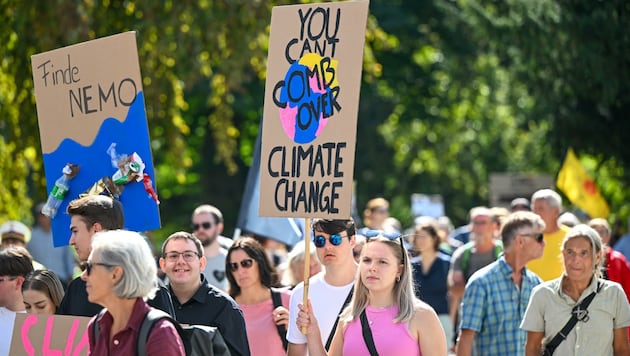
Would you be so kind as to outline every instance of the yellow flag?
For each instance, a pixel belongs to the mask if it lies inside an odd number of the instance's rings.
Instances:
[[[587,213],[592,218],[607,218],[609,214],[609,208],[607,203],[601,195],[595,183],[576,156],[572,148],[569,148],[562,166],[558,174],[556,181],[557,186],[573,204]]]

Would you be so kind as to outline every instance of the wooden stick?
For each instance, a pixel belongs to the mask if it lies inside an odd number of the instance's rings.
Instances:
[[[305,218],[305,232],[304,269],[304,275],[303,304],[304,306],[308,306],[308,293],[309,289],[310,269],[310,249],[311,235],[310,218]],[[306,328],[302,328],[301,332],[306,335],[307,331]]]

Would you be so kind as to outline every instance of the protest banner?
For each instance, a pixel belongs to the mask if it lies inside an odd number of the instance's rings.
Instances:
[[[87,331],[87,324],[91,318],[85,317],[53,315],[42,315],[18,313],[15,320],[11,342],[10,356],[56,355],[70,355],[75,356],[88,355],[89,342]]]
[[[105,194],[120,200],[124,208],[125,228],[136,231],[152,230],[160,227],[160,222],[148,128],[136,41],[135,32],[127,32],[37,54],[32,56],[33,77],[44,165],[49,196],[44,212],[52,218],[54,246],[68,245],[70,218],[65,212],[68,202],[85,194]]]
[[[260,177],[260,216],[295,217],[349,218],[351,214],[352,187],[356,140],[356,131],[365,31],[369,2],[357,1],[273,7],[272,13],[264,105]]]

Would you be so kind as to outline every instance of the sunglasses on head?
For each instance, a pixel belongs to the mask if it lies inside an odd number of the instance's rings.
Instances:
[[[406,253],[403,241],[403,236],[399,233],[393,233],[387,232],[380,230],[367,230],[361,234],[366,237],[366,242],[371,240],[375,238],[382,237],[387,239],[391,241],[399,240],[401,249],[402,259],[402,263],[405,264]]]
[[[81,269],[86,271],[87,276],[91,276],[91,272],[94,266],[103,266],[109,268],[115,267],[114,265],[103,263],[94,262],[86,261],[81,264]]]
[[[213,226],[211,222],[202,222],[204,223],[198,224],[196,223],[191,225],[194,232],[200,229],[200,227],[203,227],[204,229],[208,229],[212,227]]]
[[[241,267],[248,269],[252,267],[253,265],[253,259],[245,259],[239,262],[232,262],[228,264],[229,267],[232,272],[237,271],[239,268],[239,263]]]
[[[342,242],[343,236],[337,233],[338,234],[331,234],[328,240],[332,246],[339,246]],[[316,247],[318,248],[322,248],[325,246],[327,238],[322,235],[318,235],[314,237],[313,241]]]

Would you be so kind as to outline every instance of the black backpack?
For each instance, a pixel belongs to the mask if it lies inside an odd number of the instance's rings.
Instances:
[[[230,352],[223,338],[217,328],[203,325],[188,325],[182,326],[168,314],[158,309],[152,309],[146,315],[140,327],[137,343],[136,354],[142,356],[146,356],[146,344],[151,331],[154,325],[159,321],[163,319],[169,320],[176,328],[184,344],[186,355],[191,356],[231,356]],[[93,324],[93,332],[94,340],[97,340],[99,333],[98,321],[106,311],[104,308],[98,315],[96,320]]]

